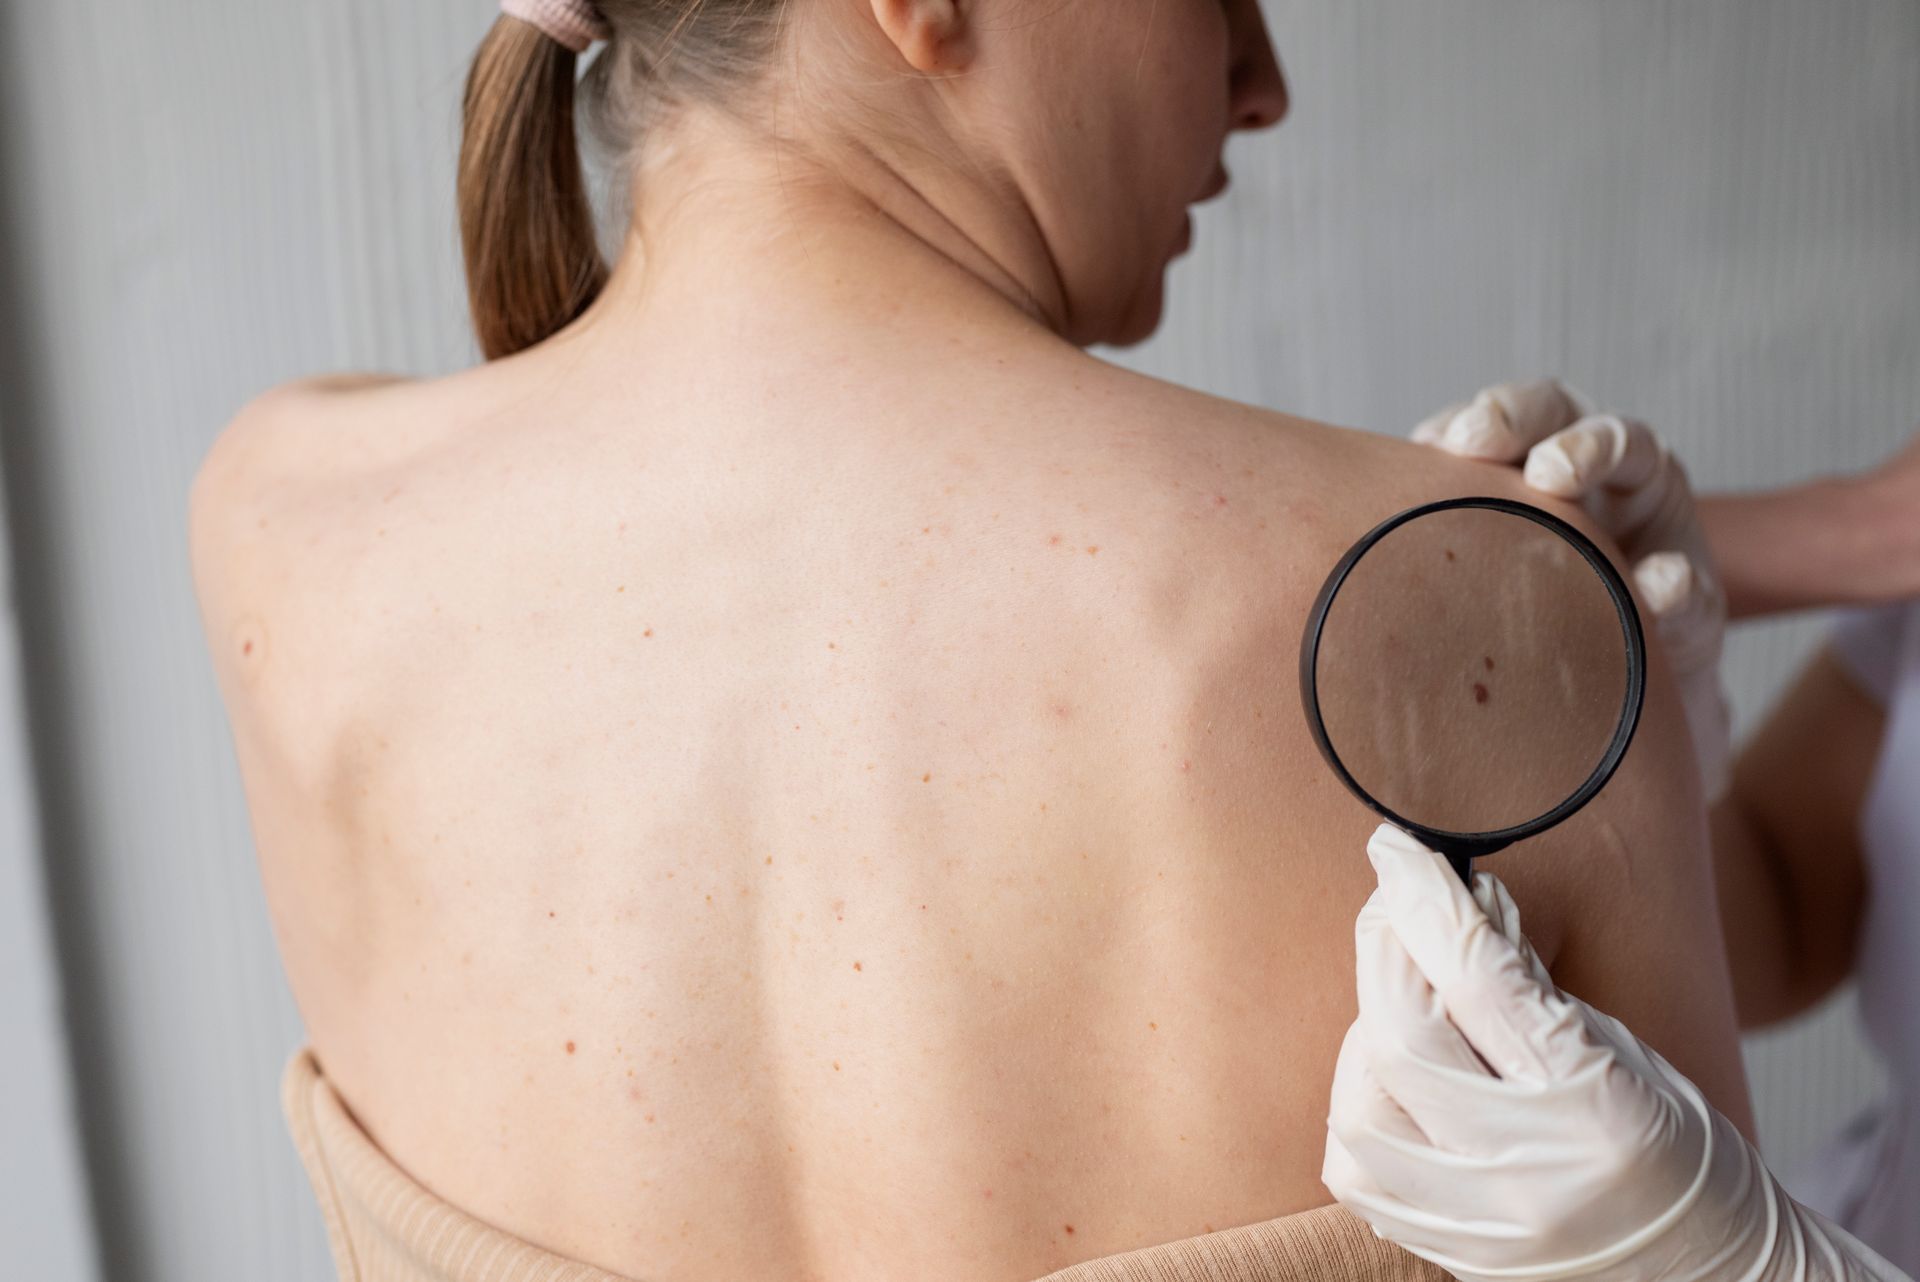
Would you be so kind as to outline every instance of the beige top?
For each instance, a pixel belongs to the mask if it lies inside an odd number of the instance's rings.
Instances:
[[[330,1086],[310,1050],[303,1049],[288,1063],[282,1082],[282,1105],[293,1136],[323,1210],[333,1257],[343,1282],[634,1282],[604,1270],[548,1252],[469,1216],[420,1185],[375,1145]],[[1436,1282],[1446,1273],[1374,1237],[1365,1224],[1336,1205],[1087,1261],[1047,1275],[1035,1282]]]

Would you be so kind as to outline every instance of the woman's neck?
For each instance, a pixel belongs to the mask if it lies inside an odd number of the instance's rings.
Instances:
[[[923,163],[916,172],[867,145],[752,144],[723,129],[691,139],[679,131],[636,176],[635,215],[607,288],[578,325],[591,331],[659,323],[680,327],[692,316],[748,308],[760,313],[797,300],[809,314],[840,306],[889,309],[928,308],[946,316],[1062,334],[1068,323],[1064,293],[1039,229],[1015,191],[997,193],[955,168]]]

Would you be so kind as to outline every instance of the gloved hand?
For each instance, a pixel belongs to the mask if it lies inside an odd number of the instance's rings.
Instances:
[[[1497,877],[1476,872],[1471,896],[1442,858],[1397,828],[1382,824],[1367,846],[1380,882],[1356,921],[1359,1016],[1341,1048],[1332,1094],[1322,1180],[1334,1196],[1386,1238],[1470,1282],[1560,1279],[1779,1282],[1911,1282],[1840,1228],[1788,1198],[1741,1134],[1675,1069],[1616,1020],[1558,991],[1520,929],[1518,910]]]
[[[1628,557],[1634,582],[1654,616],[1655,631],[1674,663],[1708,805],[1724,796],[1731,779],[1730,715],[1718,674],[1727,617],[1727,603],[1682,465],[1642,421],[1589,412],[1576,395],[1553,379],[1538,382],[1498,384],[1416,425],[1411,438],[1461,456],[1523,465],[1526,484],[1545,493],[1581,503]]]

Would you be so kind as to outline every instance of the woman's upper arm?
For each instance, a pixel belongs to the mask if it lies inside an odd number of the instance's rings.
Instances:
[[[1636,736],[1617,773],[1599,796],[1573,818],[1498,858],[1492,869],[1511,882],[1523,909],[1527,884],[1552,879],[1556,884],[1560,921],[1558,952],[1550,968],[1562,988],[1619,1019],[1699,1086],[1713,1104],[1752,1139],[1752,1112],[1740,1051],[1731,980],[1721,938],[1705,806],[1675,680],[1662,652],[1650,647],[1646,698]]]

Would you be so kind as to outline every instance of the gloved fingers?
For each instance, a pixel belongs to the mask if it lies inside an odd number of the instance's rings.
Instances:
[[[1428,1137],[1372,1073],[1372,1047],[1358,1019],[1349,1028],[1339,1051],[1330,1098],[1328,1124],[1331,1134],[1344,1136],[1362,1132],[1388,1134],[1416,1147],[1428,1144]]]
[[[1453,414],[1431,443],[1453,454],[1490,461],[1514,463],[1523,460],[1534,445],[1573,423],[1578,414],[1574,401],[1556,379],[1497,384],[1478,393],[1466,407]]]
[[[1687,554],[1703,584],[1715,585],[1711,551],[1700,524],[1687,470],[1645,423],[1612,415],[1593,415],[1533,449],[1523,475],[1530,486],[1564,498],[1577,499],[1630,556],[1638,558],[1655,551],[1672,550]]]
[[[1699,521],[1691,484],[1683,464],[1671,454],[1666,454],[1651,478],[1634,489],[1608,488],[1597,495],[1597,518],[1631,556],[1641,556],[1656,550],[1678,550],[1688,554],[1697,567],[1712,568],[1712,552]]]
[[[1549,1063],[1546,1052],[1569,1050],[1564,1037],[1554,1035],[1566,1018],[1549,998],[1558,995],[1541,985],[1514,945],[1497,930],[1440,856],[1394,826],[1382,823],[1368,843],[1368,855],[1380,879],[1379,900],[1393,932],[1437,996],[1449,1018],[1473,1049],[1503,1078],[1544,1084],[1572,1065]]]
[[[1323,1162],[1321,1181],[1335,1200],[1369,1225],[1377,1236],[1416,1251],[1434,1239],[1445,1242],[1444,1227],[1431,1224],[1432,1213],[1418,1210],[1384,1190],[1364,1167],[1349,1153],[1336,1136],[1329,1134]]]
[[[1335,1077],[1344,1100],[1355,1104],[1368,1098],[1358,1085],[1362,1081],[1383,1095],[1393,1116],[1407,1119],[1404,1125],[1389,1126],[1383,1120],[1363,1129],[1463,1158],[1492,1154],[1538,1137],[1539,1079],[1501,1077],[1469,1043],[1392,928],[1375,892],[1356,924],[1356,988],[1361,1010],[1342,1050],[1349,1060],[1348,1078]],[[1563,1059],[1573,1062],[1583,1055],[1576,1020],[1562,1019],[1541,1034]],[[1556,993],[1539,966],[1545,992]],[[1572,1047],[1558,1045],[1571,1036]]]
[[[1630,1093],[1616,1086],[1616,1093],[1623,1098],[1639,1098],[1643,1104],[1634,1113],[1642,1114],[1651,1108],[1651,1096],[1662,1091],[1677,1093],[1689,1099],[1704,1099],[1690,1081],[1653,1048],[1642,1041],[1620,1020],[1578,999],[1568,998],[1569,1002],[1579,1013],[1590,1039],[1610,1046],[1613,1067],[1630,1073],[1639,1080]]]
[[[1457,402],[1428,417],[1415,425],[1410,434],[1410,440],[1415,443],[1432,446],[1438,444],[1446,427],[1452,419],[1467,407],[1468,402]]]
[[[1496,1074],[1451,1021],[1438,996],[1396,934],[1376,891],[1356,919],[1356,992],[1360,1017],[1349,1034],[1349,1046],[1357,1039],[1366,1052],[1370,1074],[1425,1133],[1450,1148],[1462,1137],[1449,1134],[1448,1123],[1470,1079],[1494,1079]]]
[[[1632,567],[1634,583],[1655,616],[1664,620],[1679,617],[1690,603],[1701,608],[1705,605],[1704,583],[1690,560],[1682,553],[1675,551],[1660,551],[1644,557]]]
[[[1358,1204],[1385,1196],[1383,1192],[1340,1141],[1335,1131],[1329,1125],[1323,1157],[1321,1181],[1335,1199],[1359,1213]]]
[[[1656,478],[1669,460],[1664,446],[1646,423],[1610,414],[1587,415],[1538,443],[1529,451],[1523,473],[1528,486],[1563,499],[1577,500],[1603,488],[1618,492],[1638,490]]]
[[[1322,1181],[1337,1199],[1353,1208],[1359,1201],[1385,1200],[1386,1195],[1371,1170],[1355,1158],[1345,1140],[1350,1137],[1378,1134],[1388,1135],[1416,1150],[1427,1142],[1417,1126],[1369,1072],[1369,1045],[1358,1020],[1347,1031],[1337,1059],[1327,1121],[1326,1149],[1323,1156]]]
[[[1701,662],[1717,665],[1725,630],[1726,612],[1725,592],[1711,571],[1680,550],[1652,552],[1635,563],[1631,571],[1634,584],[1654,615],[1661,638],[1682,674],[1694,671]]]
[[[1411,1237],[1421,1236],[1408,1222],[1417,1212],[1384,1190],[1361,1163],[1356,1160],[1333,1132],[1329,1130],[1320,1180],[1334,1199],[1369,1225],[1377,1236],[1405,1245]]]
[[[1529,486],[1560,497],[1584,502],[1589,511],[1633,559],[1634,582],[1660,624],[1661,634],[1683,677],[1709,664],[1717,666],[1726,613],[1725,593],[1714,568],[1711,549],[1701,527],[1686,470],[1644,423],[1611,415],[1591,415],[1532,449],[1524,473]]]
[[[1549,972],[1521,928],[1519,909],[1503,882],[1492,873],[1478,870],[1474,873],[1472,891],[1474,899],[1496,929],[1511,942],[1520,954],[1528,972],[1543,988],[1558,992]]]
[[[1464,1153],[1429,1145],[1392,1132],[1361,1126],[1343,1130],[1330,1129],[1327,1152],[1323,1157],[1322,1180],[1343,1204],[1363,1200],[1371,1209],[1415,1229],[1444,1229],[1456,1237],[1464,1226],[1514,1208],[1489,1195],[1511,1186],[1515,1163],[1511,1143],[1482,1153]],[[1497,1122],[1498,1115],[1489,1111],[1484,1119]]]
[[[1655,633],[1680,679],[1682,701],[1708,803],[1717,802],[1729,786],[1732,752],[1730,708],[1718,676],[1725,630],[1726,604],[1724,591],[1688,557],[1678,552],[1658,552],[1644,558],[1631,569],[1635,585],[1653,613]]]

